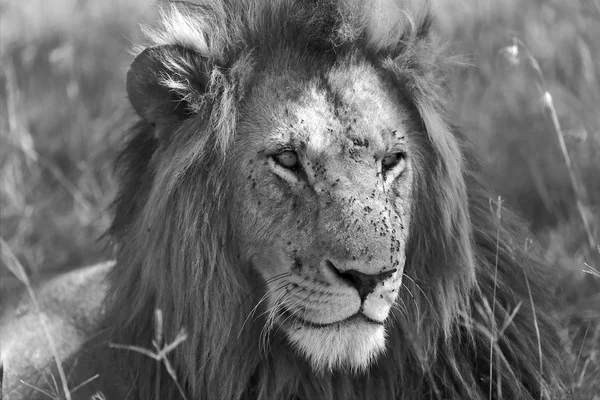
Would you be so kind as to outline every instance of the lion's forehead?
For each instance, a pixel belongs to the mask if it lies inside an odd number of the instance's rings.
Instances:
[[[367,141],[375,149],[385,147],[386,143],[387,133],[396,130],[403,130],[404,124],[404,114],[399,106],[390,102],[384,97],[385,93],[374,91],[361,85],[354,87],[343,87],[338,90],[330,86],[317,88],[308,92],[306,97],[293,105],[296,123],[289,126],[289,134],[307,146],[307,150],[319,153],[346,147],[348,142]]]
[[[269,107],[269,118],[263,118],[261,122],[269,124],[261,133],[267,142],[280,143],[288,143],[297,148],[304,149],[309,156],[320,158],[329,154],[337,156],[346,150],[348,146],[359,143],[368,146],[358,146],[373,152],[383,153],[391,145],[390,141],[400,138],[405,139],[405,134],[410,124],[410,114],[390,83],[379,75],[375,68],[364,62],[332,68],[326,72],[314,76],[299,74],[275,74],[267,78],[266,91],[267,95],[259,96],[257,108],[264,112],[265,107]],[[392,137],[391,132],[399,133]]]

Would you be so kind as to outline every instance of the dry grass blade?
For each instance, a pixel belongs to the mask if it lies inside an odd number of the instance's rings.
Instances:
[[[495,337],[496,327],[495,312],[496,300],[498,267],[499,247],[500,230],[501,224],[502,204],[502,200],[500,196],[498,196],[495,213],[494,211],[491,199],[490,200],[490,207],[496,218],[497,227],[496,234],[496,244],[495,259],[494,276],[493,299],[490,319],[491,325],[490,332],[492,333],[492,337]],[[489,358],[490,356],[489,371],[490,380],[489,389],[489,398],[492,399],[493,385],[493,362],[494,358],[493,355],[495,344],[493,340],[490,343],[490,351]]]
[[[551,94],[546,90],[543,96],[543,100],[545,107],[549,110],[553,127],[558,138],[562,154],[569,173],[570,180],[573,187],[577,207],[583,222],[590,248],[594,248],[595,242],[592,233],[591,225],[588,220],[582,199],[582,192],[579,186],[578,180],[575,175],[571,159],[566,146],[564,136],[553,101]],[[539,71],[539,66],[535,69]]]
[[[525,53],[525,58],[535,72],[539,81],[538,88],[542,95],[542,100],[545,110],[549,112],[552,127],[556,134],[561,152],[568,172],[570,183],[574,192],[576,204],[579,213],[586,233],[586,237],[590,248],[594,248],[596,245],[592,232],[592,228],[587,215],[583,200],[583,193],[578,180],[575,174],[573,164],[566,145],[565,138],[552,97],[550,93],[543,73],[539,64],[529,49],[520,39],[513,37],[513,42],[511,46],[506,47],[500,51],[500,54],[508,57],[512,64],[518,64],[521,53]]]
[[[514,309],[512,311],[508,316],[504,322],[502,326],[498,331],[497,335],[497,339],[502,337],[504,333],[504,332],[510,325],[511,324],[522,305],[522,302],[518,302]]]
[[[153,344],[156,350],[160,352],[160,349],[163,344],[163,317],[162,310],[158,309],[155,309],[155,338]],[[156,363],[157,378],[155,380],[155,396],[156,400],[160,400],[161,382],[161,370],[160,366],[161,360],[157,358]]]
[[[536,310],[531,289],[527,273],[526,266],[522,266],[523,271],[525,280],[527,287],[529,299],[532,308],[533,316],[533,321],[536,334],[536,338],[538,346],[538,352],[539,362],[540,374],[543,375],[543,357],[542,352],[540,331],[539,329]],[[528,264],[530,253],[531,246],[533,241],[529,237],[525,241],[525,254],[527,255],[527,259],[525,263]]]
[[[600,278],[600,271],[599,271],[590,265],[586,263],[583,264],[587,267],[583,271],[583,272],[599,278]]]
[[[71,391],[72,394],[89,383],[93,381],[99,377],[101,375],[97,374],[82,382],[78,385],[74,387]]]
[[[91,396],[90,400],[107,400],[105,395],[101,392],[96,392]]]
[[[54,360],[55,361],[66,400],[71,400],[71,396],[66,375],[53,338],[52,337],[39,303],[25,270],[8,245],[3,238],[0,238],[1,249],[2,253],[1,257],[3,262],[11,271],[25,286],[32,301],[45,335],[50,347]]]
[[[178,333],[173,341],[163,346],[162,344],[163,338],[163,319],[162,310],[156,308],[155,313],[155,338],[152,342],[157,351],[154,351],[138,346],[109,343],[109,347],[137,352],[157,361],[157,380],[160,380],[160,363],[162,362],[177,388],[182,398],[188,400],[184,390],[177,378],[175,370],[166,356],[188,338],[184,328],[182,328]],[[156,393],[157,398],[160,398],[160,392]],[[156,388],[160,389],[158,382]]]
[[[591,324],[591,320],[587,325],[583,338],[582,343],[582,345],[579,350],[576,360],[574,370],[573,372],[576,373],[580,358],[583,350],[584,344],[586,340],[589,330]]]
[[[47,391],[31,384],[23,380],[20,380],[21,383],[30,388],[38,392],[43,394],[52,399],[57,399],[58,397],[58,395]]]

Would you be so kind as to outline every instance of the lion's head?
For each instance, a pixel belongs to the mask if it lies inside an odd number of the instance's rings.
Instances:
[[[499,288],[494,307],[499,327],[527,292],[514,269],[520,261],[508,244],[510,233],[494,224],[484,187],[473,178],[461,149],[462,140],[445,120],[443,86],[438,83],[445,64],[430,37],[428,9],[409,2],[382,1],[364,5],[359,1],[229,1],[176,5],[163,15],[162,26],[147,33],[152,43],[137,56],[127,76],[129,100],[141,118],[120,160],[121,186],[112,233],[119,246],[118,264],[111,275],[110,316],[116,341],[134,344],[152,343],[154,307],[164,310],[166,339],[185,327],[190,337],[173,352],[173,361],[186,389],[195,398],[351,398],[370,395],[380,398],[481,398],[487,384],[524,399],[560,390],[557,362],[555,328],[540,314],[537,319],[548,329],[545,362],[539,370],[531,306],[521,303],[521,312],[504,330],[512,339],[500,342],[497,368],[490,372],[488,333],[479,331],[488,297]],[[136,376],[154,376],[155,362],[141,358],[133,363]],[[173,385],[163,384],[165,395],[177,393]],[[150,383],[137,389],[149,397]],[[494,274],[494,258],[500,265]]]
[[[425,134],[414,119],[414,113],[401,101],[400,94],[388,89],[389,81],[364,60],[350,58],[319,72],[322,66],[300,65],[300,59],[292,68],[276,69],[266,66],[240,114],[236,140],[231,152],[232,182],[236,194],[232,203],[235,233],[239,238],[239,257],[259,273],[266,283],[265,305],[268,310],[268,320],[285,332],[290,342],[308,357],[315,369],[365,368],[385,349],[385,325],[400,290],[412,206],[413,164],[418,168],[419,156],[413,136]]]

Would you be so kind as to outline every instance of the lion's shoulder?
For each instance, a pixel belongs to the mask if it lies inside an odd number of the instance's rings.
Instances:
[[[13,284],[4,284],[0,296],[2,306],[0,310],[0,350],[4,381],[3,394],[11,394],[8,398],[19,398],[23,393],[22,380],[29,383],[28,378],[36,382],[40,376],[53,361],[52,349],[48,341],[48,335],[52,338],[59,357],[64,361],[79,350],[84,342],[95,332],[103,314],[102,304],[107,290],[106,275],[114,264],[112,261],[81,268],[34,282],[32,286],[41,311],[40,315],[26,288]]]

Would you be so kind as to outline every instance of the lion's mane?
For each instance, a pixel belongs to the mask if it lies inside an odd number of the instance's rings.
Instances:
[[[111,341],[151,348],[155,332],[154,309],[163,310],[165,342],[171,341],[182,327],[189,335],[169,356],[182,386],[193,399],[414,399],[429,398],[452,399],[553,399],[565,396],[561,339],[549,311],[553,306],[544,281],[546,273],[515,232],[520,229],[506,210],[499,215],[487,189],[475,173],[478,169],[462,136],[445,121],[445,89],[440,79],[447,65],[429,34],[430,17],[427,7],[417,7],[408,2],[381,1],[365,7],[354,1],[275,1],[253,2],[232,0],[173,5],[163,16],[161,27],[147,32],[152,45],[178,45],[202,55],[210,66],[200,102],[186,104],[187,110],[202,115],[175,125],[140,122],[130,131],[130,138],[119,160],[120,192],[115,204],[116,215],[110,233],[118,247],[117,264],[109,277],[111,289],[107,301],[109,325],[113,327]],[[403,290],[387,328],[387,350],[366,373],[336,371],[317,374],[286,342],[282,335],[275,334],[267,349],[259,349],[260,323],[243,323],[262,294],[263,284],[237,257],[236,240],[231,230],[230,206],[236,189],[229,184],[228,154],[233,142],[240,103],[252,81],[252,70],[273,56],[269,52],[284,45],[295,51],[321,55],[326,62],[334,63],[338,54],[359,51],[390,78],[413,106],[428,134],[422,138],[418,149],[425,161],[417,171]],[[155,360],[123,351],[120,356],[124,368],[136,382],[138,398],[154,398],[155,380],[160,379],[161,399],[178,398],[179,393],[167,371],[157,372]],[[166,60],[180,73],[163,79],[175,95],[191,83],[184,78],[205,70],[192,58]]]

